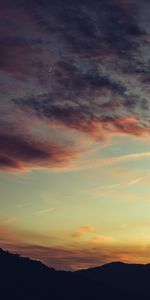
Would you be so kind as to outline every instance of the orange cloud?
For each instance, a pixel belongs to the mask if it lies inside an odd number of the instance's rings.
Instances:
[[[114,243],[115,240],[111,237],[102,235],[97,235],[93,237],[90,241],[91,243],[98,244],[105,244],[105,245]]]
[[[84,234],[93,232],[95,229],[92,225],[88,225],[81,227],[77,230],[74,232],[73,231],[72,237],[79,238],[81,238]]]
[[[120,117],[104,119],[88,119],[84,118],[69,120],[69,122],[66,121],[66,125],[71,129],[79,130],[79,131],[83,132],[92,137],[97,139],[102,142],[103,142],[107,141],[109,137],[121,135],[124,136],[131,136],[135,137],[144,138],[148,137],[150,134],[150,127],[141,125],[141,120],[134,116],[129,116],[127,117]],[[61,119],[56,121],[59,123],[60,122],[61,124]]]
[[[89,124],[85,125],[85,130],[82,122],[81,120],[81,124],[77,125],[80,128],[86,131],[86,126],[88,127],[87,132],[93,136],[93,137],[98,138],[103,141],[107,140],[110,136],[125,135],[129,135],[142,138],[147,138],[150,133],[150,128],[142,126],[140,121],[139,119],[133,116],[129,116],[131,117],[124,117],[107,120],[93,121],[89,122]]]
[[[38,168],[43,167],[47,168],[62,167],[67,165],[70,161],[72,159],[78,156],[77,150],[68,148],[64,144],[63,146],[56,144],[48,142],[35,141],[30,138],[28,139],[25,137],[17,135],[10,135],[6,134],[4,135],[0,135],[1,146],[0,151],[0,168],[3,170],[14,170],[25,171],[31,168]]]

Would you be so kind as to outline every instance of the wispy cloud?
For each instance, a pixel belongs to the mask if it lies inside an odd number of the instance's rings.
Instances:
[[[125,181],[120,183],[110,185],[100,186],[89,191],[87,192],[89,193],[93,193],[91,194],[97,197],[101,197],[106,195],[113,194],[111,193],[115,190],[122,189],[122,188],[124,189],[128,187],[133,186],[139,183],[144,182],[144,180],[148,178],[149,176],[150,178],[150,175],[143,175],[145,176],[140,176],[133,179],[129,181]],[[104,192],[101,191],[104,190]],[[133,194],[132,197],[134,197]]]
[[[46,208],[48,209],[43,209],[36,211],[37,216],[38,215],[41,215],[50,213],[55,209],[53,208]]]
[[[24,208],[32,206],[32,202],[24,202],[26,203],[21,203],[17,205],[17,208]]]
[[[146,158],[150,158],[150,152],[136,152],[138,153],[133,153],[125,155],[119,156],[109,157],[92,161],[88,162],[89,161],[81,161],[80,163],[80,167],[85,169],[96,168],[97,168],[109,165],[113,165],[115,164],[127,162],[127,161],[138,160]]]
[[[22,220],[24,217],[11,217],[6,219],[3,221],[4,226],[5,225],[9,224],[7,225],[12,224],[13,224],[17,222],[18,221]]]
[[[138,177],[134,179],[127,183],[127,186],[131,186],[139,183],[140,182],[144,181],[144,179],[148,178],[150,175],[146,175],[144,176]]]
[[[76,238],[80,238],[84,236],[85,234],[94,232],[95,230],[95,228],[91,225],[88,225],[81,227],[72,233],[72,237]]]
[[[114,189],[121,186],[120,185],[119,183],[116,184],[108,185],[98,187],[98,188],[95,189],[99,190],[103,190]]]

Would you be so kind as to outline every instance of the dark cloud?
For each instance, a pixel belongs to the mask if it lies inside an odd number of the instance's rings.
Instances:
[[[0,155],[0,168],[3,169],[21,169],[21,168],[20,164],[16,161],[12,159],[7,157],[8,156]]]
[[[75,157],[77,154],[74,149],[71,151],[67,146],[63,146],[55,145],[53,140],[52,144],[38,141],[31,139],[27,139],[27,137],[8,135],[0,135],[0,168],[8,170],[19,170],[21,171],[31,169],[35,167],[55,167],[66,166],[70,159]]]
[[[150,4],[144,0],[142,6],[140,1],[96,0],[92,1],[78,0],[74,3],[68,0],[63,1],[58,0],[52,1],[45,0],[27,1],[7,1],[1,5],[0,22],[1,29],[0,34],[1,97],[2,95],[1,116],[2,120],[15,125],[12,138],[5,129],[1,130],[1,138],[2,148],[0,162],[1,167],[13,166],[17,168],[18,164],[30,164],[35,166],[44,165],[46,161],[54,161],[54,165],[73,157],[77,149],[68,150],[68,144],[65,148],[65,138],[62,144],[55,143],[55,138],[41,143],[41,133],[35,135],[32,131],[32,123],[25,124],[30,118],[45,122],[51,135],[52,127],[47,124],[57,123],[61,128],[61,132],[57,133],[56,140],[62,136],[62,126],[64,126],[64,132],[70,129],[74,129],[79,132],[83,132],[103,142],[108,134],[127,134],[142,137],[149,132],[149,66],[150,62],[149,49],[150,41],[149,20],[146,14]],[[9,154],[12,147],[12,156]],[[6,24],[5,29],[2,25]]]

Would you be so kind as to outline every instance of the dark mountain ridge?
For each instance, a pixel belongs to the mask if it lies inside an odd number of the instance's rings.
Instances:
[[[120,287],[121,290],[129,293],[136,294],[141,297],[142,300],[144,296],[146,299],[150,292],[150,264],[131,264],[120,262],[113,262],[101,266],[99,267],[82,270],[77,271],[76,273],[81,275],[85,278],[91,279],[95,281],[103,283],[113,287],[114,288]]]
[[[150,265],[132,265],[121,263],[111,263],[100,267],[73,272],[61,271],[57,271],[46,266],[40,262],[19,256],[18,254],[11,254],[1,249],[0,252],[0,297],[5,300],[9,299],[22,300],[45,300],[50,299],[55,300],[59,299],[70,300],[80,299],[105,300],[111,299],[120,300],[147,299],[149,295],[148,290],[148,283],[150,283]],[[146,284],[143,283],[146,278]],[[135,284],[137,281],[137,290]],[[141,289],[139,294],[139,285]]]

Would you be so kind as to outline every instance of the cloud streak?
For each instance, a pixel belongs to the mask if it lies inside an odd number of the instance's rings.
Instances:
[[[39,215],[47,214],[51,213],[54,209],[55,208],[46,208],[48,209],[44,209],[36,211],[36,214]]]

